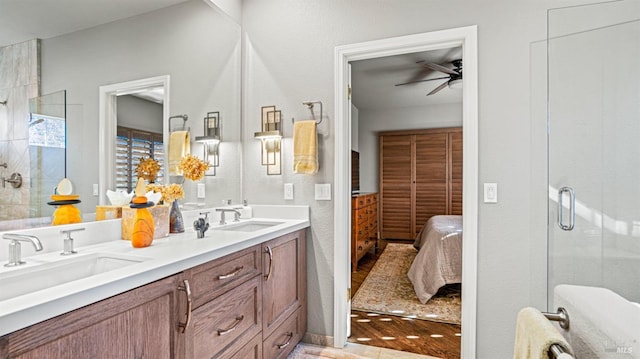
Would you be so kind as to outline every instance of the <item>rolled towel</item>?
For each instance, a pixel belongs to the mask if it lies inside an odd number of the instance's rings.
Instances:
[[[190,135],[188,131],[175,131],[170,134],[169,145],[169,176],[177,176],[182,175],[182,171],[179,169],[179,165],[182,158],[190,153]]]
[[[293,164],[294,173],[303,174],[314,174],[318,172],[317,136],[316,127],[317,123],[312,120],[307,121],[298,121],[294,123],[293,138],[294,155]]]
[[[514,349],[514,359],[549,359],[548,353],[551,346],[555,344],[560,345],[566,353],[573,355],[573,351],[565,339],[544,315],[538,310],[534,308],[528,307],[520,311],[517,318],[516,333]]]

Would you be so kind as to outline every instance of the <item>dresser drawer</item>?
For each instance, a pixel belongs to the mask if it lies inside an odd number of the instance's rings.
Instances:
[[[368,212],[366,208],[360,208],[362,209],[357,209],[352,211],[352,225],[355,224],[359,224],[364,222],[368,220]]]
[[[302,315],[302,308],[299,308],[285,321],[277,328],[274,331],[269,337],[264,340],[263,347],[263,359],[277,359],[286,358],[288,354],[292,351],[296,344],[301,340],[305,330]]]
[[[261,273],[261,263],[260,246],[255,246],[224,257],[191,269],[186,272],[187,277],[191,285],[193,302],[193,307],[197,308],[207,302],[234,287],[240,283]]]
[[[363,207],[366,205],[366,201],[364,197],[365,196],[355,196],[357,197],[352,197],[351,205],[352,209],[358,209]]]
[[[262,293],[260,277],[256,277],[193,311],[192,316],[192,324],[188,333],[189,341],[188,345],[193,358],[206,358],[217,357],[220,352],[235,352],[244,346],[247,342],[261,331],[262,327],[261,297]]]

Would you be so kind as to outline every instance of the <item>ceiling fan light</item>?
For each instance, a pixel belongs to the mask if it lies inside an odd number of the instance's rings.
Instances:
[[[450,89],[462,89],[463,85],[463,80],[461,79],[455,79],[448,82],[448,85]]]

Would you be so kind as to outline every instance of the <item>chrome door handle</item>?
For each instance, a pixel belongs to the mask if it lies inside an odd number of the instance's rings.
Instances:
[[[192,295],[190,287],[188,280],[183,280],[183,286],[178,286],[178,290],[186,292],[187,303],[187,307],[185,317],[186,315],[186,319],[184,323],[179,322],[177,326],[181,329],[181,333],[185,333],[185,332],[189,325],[191,320],[192,310]]]
[[[272,272],[273,254],[272,250],[270,246],[267,246],[266,250],[265,248],[265,253],[267,253],[269,257],[269,261],[268,272],[265,276],[264,274],[265,281],[267,281],[270,279]]]
[[[566,231],[570,231],[574,229],[575,223],[575,193],[573,188],[564,186],[558,190],[558,224],[561,229]],[[569,224],[567,225],[564,224],[564,220],[563,195],[565,192],[569,194],[569,200],[570,198],[569,207]]]

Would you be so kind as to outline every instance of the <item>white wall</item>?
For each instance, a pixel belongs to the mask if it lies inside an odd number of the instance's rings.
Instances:
[[[80,109],[81,116],[68,120],[68,174],[82,198],[81,210],[87,213],[94,212],[98,197],[92,196],[92,183],[98,183],[98,86],[170,74],[170,115],[188,114],[192,138],[203,134],[203,119],[208,111],[220,111],[223,128],[220,163],[216,177],[206,177],[207,204],[218,204],[222,198],[232,198],[237,203],[240,199],[240,27],[227,16],[221,14],[200,0],[192,0],[172,7],[61,36],[42,40],[42,92],[46,93],[67,89],[67,103]],[[195,199],[195,186],[189,180],[185,184],[185,202]],[[202,144],[192,143],[192,153],[203,157]]]
[[[360,151],[361,192],[377,192],[379,185],[379,155],[378,132],[384,131],[418,129],[450,127],[457,127],[462,126],[462,104],[444,104],[421,107],[405,108],[394,108],[382,110],[372,110],[364,109],[360,111],[360,123],[358,132]]]
[[[545,173],[531,171],[532,121],[544,122],[546,118],[531,118],[530,101],[530,45],[546,37],[546,17],[548,8],[585,2],[525,0],[518,1],[496,0],[478,2],[433,0],[429,1],[398,0],[366,1],[274,0],[270,1],[248,0],[243,3],[243,29],[245,33],[245,127],[253,127],[245,132],[244,185],[246,196],[262,203],[282,203],[282,183],[293,182],[296,186],[296,204],[310,204],[312,229],[308,247],[309,332],[331,336],[333,331],[333,204],[313,200],[314,183],[333,182],[333,95],[334,68],[333,55],[335,46],[371,40],[477,24],[479,41],[479,182],[499,182],[500,203],[492,205],[479,204],[477,358],[507,358],[512,356],[516,314],[524,306],[546,307],[544,296],[537,294],[545,282],[546,263],[529,259],[545,257],[545,235],[530,236],[530,198],[541,195],[529,192],[531,180],[544,180]],[[259,149],[257,141],[250,142],[251,132],[258,128],[259,106],[274,104],[282,108],[287,117],[304,115],[305,109],[300,103],[308,97],[324,101],[327,118],[319,128],[321,135],[321,171],[315,176],[301,176],[292,174],[290,146],[285,146],[283,176],[267,177],[259,162]],[[285,134],[290,137],[290,128],[285,127]]]
[[[162,105],[130,95],[126,95],[117,97],[117,121],[118,125],[136,129],[159,133],[163,133],[163,110]]]

